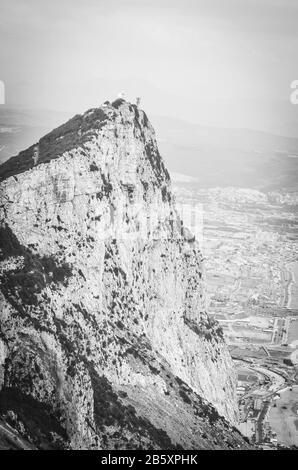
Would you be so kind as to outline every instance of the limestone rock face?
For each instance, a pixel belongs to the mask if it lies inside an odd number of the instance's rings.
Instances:
[[[246,447],[246,443],[234,427],[237,417],[235,372],[220,327],[205,313],[202,257],[194,238],[186,235],[174,204],[169,176],[157,148],[154,131],[144,112],[121,99],[100,108],[92,109],[70,121],[41,139],[38,143],[1,166],[0,253],[1,304],[0,357],[0,414],[22,435],[39,448],[176,448],[221,448]]]

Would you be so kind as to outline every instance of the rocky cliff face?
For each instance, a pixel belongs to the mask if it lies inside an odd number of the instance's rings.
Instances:
[[[204,309],[201,253],[195,241],[184,228],[175,208],[169,175],[159,154],[153,129],[144,112],[129,103],[118,100],[72,119],[40,140],[37,144],[5,163],[1,168],[1,248],[0,412],[3,418],[31,443],[40,448],[70,447],[75,448],[230,448],[247,445],[233,426],[236,420],[235,373],[219,326],[210,319]]]

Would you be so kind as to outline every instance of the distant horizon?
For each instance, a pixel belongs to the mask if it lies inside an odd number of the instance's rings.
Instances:
[[[39,109],[77,113],[114,97],[121,91],[125,91],[129,100],[141,95],[143,108],[152,115],[165,115],[208,126],[253,129],[284,136],[298,137],[298,107],[290,103],[291,83],[298,78],[298,70],[295,60],[298,48],[298,3],[294,0],[189,0],[182,5],[178,0],[125,0],[90,0],[84,1],[54,0],[50,3],[34,0],[2,0],[0,40],[5,46],[0,49],[0,78],[5,84],[7,105],[12,108]]]
[[[293,135],[279,134],[276,132],[264,129],[254,127],[230,126],[219,125],[193,121],[189,119],[172,115],[160,114],[154,114],[150,113],[148,117],[155,118],[161,118],[183,123],[196,127],[224,130],[246,131],[251,132],[265,134],[282,138],[298,140],[298,128],[297,131],[297,135]],[[59,115],[66,119],[70,119],[77,114],[82,114],[88,110],[96,106],[87,107],[83,110],[77,110],[73,109],[67,110],[51,108],[47,108],[31,107],[23,105],[17,105],[11,106],[6,103],[0,106],[0,120],[1,118],[1,111],[3,110],[28,113],[48,113],[54,115]],[[141,108],[147,113],[146,109],[141,106]],[[113,98],[117,100],[117,97]],[[127,100],[129,102],[133,101]]]
[[[215,187],[219,186],[230,187],[235,186],[262,189],[285,186],[289,189],[296,187],[297,159],[288,157],[292,155],[298,156],[298,138],[282,136],[262,131],[244,128],[227,128],[202,125],[179,118],[147,114],[155,131],[160,153],[163,157],[170,171],[183,176],[194,177],[192,181],[197,183],[197,187]],[[22,108],[16,110],[6,107],[0,115],[0,123],[4,128],[0,133],[0,141],[3,145],[1,149],[0,161],[3,163],[20,152],[29,148],[43,137],[59,127],[63,128],[65,123],[77,114],[72,112],[66,113],[45,110],[41,111]],[[5,130],[5,127],[13,128]]]

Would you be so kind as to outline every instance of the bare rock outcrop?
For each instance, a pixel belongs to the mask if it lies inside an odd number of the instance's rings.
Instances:
[[[235,448],[248,446],[234,426],[237,418],[235,371],[220,328],[205,312],[202,258],[199,247],[182,224],[175,208],[169,175],[157,148],[154,131],[145,113],[129,103],[119,100],[73,118],[0,167],[1,186],[0,271],[1,288],[0,371],[0,415],[37,448],[156,448]]]

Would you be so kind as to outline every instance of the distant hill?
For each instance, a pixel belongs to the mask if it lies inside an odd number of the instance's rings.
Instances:
[[[157,136],[161,153],[164,157],[171,172],[189,175],[195,179],[188,182],[189,184],[201,187],[225,186],[248,187],[266,190],[284,188],[293,189],[297,187],[298,179],[298,139],[279,136],[247,129],[228,129],[199,126],[185,121],[166,117],[153,117],[152,120],[157,131]]]

